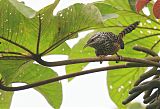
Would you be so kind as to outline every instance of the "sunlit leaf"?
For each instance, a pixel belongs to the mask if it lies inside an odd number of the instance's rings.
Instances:
[[[23,60],[0,60],[0,73],[2,77],[2,81],[3,80],[5,85],[7,86],[11,86],[11,84],[15,79],[18,75],[20,73],[17,73],[21,67],[23,67],[27,61]],[[12,98],[13,92],[8,92],[0,90],[0,107],[4,107],[4,109],[9,109],[10,107],[11,102]]]
[[[67,40],[72,38],[77,37],[78,33],[79,32],[87,30],[94,28],[102,27],[103,26],[103,22],[102,17],[99,11],[94,5],[90,4],[85,5],[83,4],[75,4],[59,12],[58,13],[56,17],[57,18],[57,22],[58,32],[54,38],[53,40],[54,42],[51,48],[51,50],[55,48]]]
[[[129,109],[145,109],[145,108],[141,103],[135,102],[136,103],[132,103],[127,106],[128,108]]]
[[[7,92],[0,90],[0,107],[4,107],[1,109],[10,109],[11,102],[12,100],[13,92]]]
[[[136,5],[135,7],[136,3],[136,0],[128,0],[131,10],[136,11]]]
[[[31,64],[26,65],[26,66],[19,70],[19,76],[16,78],[14,82],[21,82],[29,84],[40,81],[45,80],[51,78],[57,77],[58,76],[52,69],[45,67],[43,67],[39,65],[30,63]],[[62,87],[61,82],[56,82],[52,83],[42,86],[34,88],[43,95],[46,99],[50,105],[56,109],[59,109],[62,102]]]
[[[52,4],[43,9],[36,13],[36,14],[37,15],[32,18],[25,17],[24,14],[28,16],[30,15],[32,16],[33,14],[34,13],[29,11],[32,10],[21,3],[20,3],[15,0],[10,0],[10,2],[7,0],[1,0],[0,3],[0,25],[1,27],[0,32],[0,36],[2,36],[18,44],[22,45],[29,50],[35,53],[36,52],[38,36],[40,32],[40,38],[41,36],[39,51],[43,51],[49,47],[52,44],[53,38],[55,35],[57,31],[56,26],[56,20],[54,20],[55,18],[53,15],[53,11],[55,8],[57,4],[57,0]],[[27,54],[29,53],[25,51],[26,50],[23,50],[19,47],[14,45],[9,42],[2,40],[1,41],[1,51],[5,51],[20,52]],[[18,11],[20,11],[21,10],[17,7],[23,8],[25,9],[23,13]],[[40,23],[41,25],[41,31],[39,31],[40,29]]]
[[[25,17],[32,18],[36,15],[36,12],[32,9],[26,6],[25,5],[24,3],[20,2],[19,2],[16,0],[9,0],[10,4],[11,2],[13,6],[20,12],[21,12],[21,15],[22,13]]]

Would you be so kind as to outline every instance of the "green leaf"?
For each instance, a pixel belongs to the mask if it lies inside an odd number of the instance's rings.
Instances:
[[[0,64],[1,62],[0,71],[5,84],[5,85],[9,86],[8,85],[14,82],[17,82],[28,83],[28,84],[40,81],[51,78],[56,77],[57,75],[54,71],[49,68],[34,64],[31,64],[34,62],[29,62],[22,60],[2,60],[1,59]],[[56,109],[59,109],[60,106],[62,101],[62,88],[61,83],[57,82],[49,84],[40,87],[34,88],[38,91],[44,96],[50,105]],[[7,100],[2,101],[2,103],[3,105],[5,101],[6,102],[11,103],[9,102],[12,98],[13,97],[9,93],[2,91],[2,96],[8,96],[5,98],[6,97],[2,97]],[[7,105],[9,106],[11,104],[5,104],[7,107]]]
[[[70,53],[71,49],[65,41],[64,43],[63,43],[52,51],[47,54],[61,54],[68,55]]]
[[[98,8],[102,15],[115,13],[117,10],[117,9],[112,6],[108,4],[104,4],[103,2],[95,2],[94,5]]]
[[[143,58],[147,55],[146,54],[132,50],[133,46],[137,45],[146,47],[152,49],[156,52],[158,53],[160,51],[159,47],[160,43],[155,43],[160,40],[160,38],[158,38],[158,35],[160,35],[160,31],[158,28],[160,24],[160,22],[154,19],[152,15],[148,16],[142,13],[139,14],[131,10],[130,7],[128,0],[119,0],[115,2],[116,1],[111,0],[108,0],[104,1],[104,4],[108,4],[112,6],[118,11],[114,12],[120,16],[116,19],[112,19],[106,20],[104,24],[105,24],[106,28],[97,30],[100,31],[112,32],[118,35],[126,26],[128,26],[138,20],[141,22],[138,28],[132,32],[126,35],[124,38],[125,45],[124,50],[120,50],[118,53],[122,56],[132,57],[139,58]],[[130,90],[133,86],[133,84],[136,80],[145,70],[145,68],[133,68],[129,69],[124,69],[108,71],[107,80],[108,87],[110,96],[112,100],[116,103],[119,108],[121,108],[125,109],[126,107],[122,105],[122,101],[128,96],[128,90]],[[112,65],[116,64],[115,62],[111,62],[108,64]]]
[[[12,101],[13,92],[8,92],[0,90],[0,105],[1,109],[10,109],[11,99]]]
[[[126,108],[123,104],[122,106],[122,101],[129,95],[128,93],[131,88],[133,87],[134,83],[137,79],[146,69],[147,68],[132,68],[128,69],[124,69],[116,70],[108,71],[107,76],[107,81],[109,92],[109,94],[111,98],[116,104],[118,107],[118,108],[122,109],[126,109]],[[112,63],[110,61],[110,65],[112,65],[116,62]]]
[[[25,5],[24,3],[20,2],[19,2],[16,0],[9,0],[10,4],[11,2],[13,6],[20,12],[21,12],[21,15],[22,13],[25,17],[32,18],[36,15],[36,12],[32,9],[26,6]]]
[[[13,82],[13,80],[20,74],[18,73],[17,73],[21,67],[23,67],[26,63],[27,65],[27,61],[25,60],[0,60],[0,74],[2,75],[2,79],[3,79],[6,85],[8,85]]]
[[[77,37],[77,33],[83,31],[95,28],[98,28],[103,26],[103,22],[101,14],[97,8],[92,4],[88,4],[86,5],[77,3],[59,12],[58,13],[56,17],[57,19],[58,25],[57,23],[58,28],[58,32],[56,36],[58,37],[54,37],[53,42],[54,42],[51,49],[53,50],[55,48],[67,40],[72,38]]]
[[[95,2],[94,4],[97,8],[98,6],[98,8],[102,15],[104,20],[110,19],[113,18],[117,18],[118,16],[118,14],[114,13],[117,11],[116,8],[113,7],[113,6],[99,2]]]
[[[95,56],[94,49],[89,47],[85,48],[85,49],[83,48],[86,43],[86,41],[95,33],[90,33],[92,34],[88,34],[85,38],[82,38],[81,41],[80,39],[78,43],[74,45],[74,46],[71,50],[70,54],[68,55],[69,57],[69,59],[75,59],[80,58],[93,57]],[[66,73],[68,74],[77,72],[82,70],[88,63],[81,63],[79,64],[71,65],[67,65],[66,68]],[[70,78],[69,80],[71,80]]]
[[[19,7],[25,9],[22,11],[28,11],[25,13],[26,12],[22,12],[25,14],[27,14],[32,16],[32,12],[30,12],[27,10],[33,10],[18,2],[14,0],[11,0],[10,2],[7,0],[1,0],[0,3],[0,25],[1,27],[0,32],[0,36],[2,36],[16,43],[21,45],[27,49],[35,53],[37,48],[37,46],[38,34],[40,37],[40,44],[39,51],[41,52],[45,50],[53,43],[53,39],[58,30],[57,27],[56,19],[53,15],[53,11],[57,5],[59,1],[60,0],[57,0],[52,4],[42,9],[38,12],[36,12],[36,14],[33,18],[29,18],[24,16],[20,10]],[[23,50],[18,46],[16,46],[12,44],[8,41],[1,40],[1,51],[5,51],[20,52],[26,54],[28,54],[29,53],[25,51],[27,50]]]
[[[136,1],[137,0],[128,0],[131,10],[136,11],[135,7]]]
[[[0,60],[0,73],[1,77],[4,82],[5,85],[10,86],[11,86],[10,82],[11,84],[19,74],[18,72],[21,66],[22,68],[23,66],[27,61],[23,60]],[[3,107],[3,109],[9,109],[10,107],[11,102],[13,94],[13,92],[8,92],[0,90],[0,107]]]
[[[10,2],[3,0],[1,0],[0,3],[1,8],[0,15],[2,16],[0,19],[0,24],[2,29],[0,29],[0,36],[2,36],[18,44],[22,45],[27,49],[34,53],[37,51],[37,43],[38,37],[40,38],[39,43],[40,41],[39,48],[39,53],[43,53],[41,54],[44,55],[56,48],[67,40],[76,36],[78,32],[89,29],[94,28],[102,27],[103,25],[101,14],[95,6],[91,4],[83,5],[85,4],[76,4],[68,8],[61,11],[55,16],[53,16],[53,11],[57,5],[59,1],[60,0],[57,0],[52,4],[44,8],[38,12],[36,14],[33,18],[29,18],[24,16],[33,16],[34,11],[28,7],[27,7],[23,4],[14,0],[10,0]],[[2,44],[1,45],[1,50],[4,51],[20,52],[26,54],[30,54],[25,50],[21,50],[23,49],[18,46],[16,46],[12,44],[8,41],[1,40]],[[20,9],[24,7],[24,10]],[[22,15],[22,14],[22,13],[26,15]]]
[[[29,84],[40,81],[45,80],[51,78],[53,78],[58,76],[52,69],[45,67],[44,67],[40,65],[30,63],[30,64],[27,65],[19,70],[19,75],[14,82],[20,82]],[[61,82],[56,82],[52,83],[45,85],[34,88],[43,95],[51,106],[56,109],[59,109],[62,102],[62,87]]]
[[[141,103],[135,102],[136,103],[132,103],[128,105],[128,109],[145,109],[145,108]]]

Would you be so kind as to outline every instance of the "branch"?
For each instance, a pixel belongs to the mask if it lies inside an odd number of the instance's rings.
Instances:
[[[36,87],[47,84],[58,81],[65,79],[74,77],[82,75],[89,74],[96,72],[110,70],[116,69],[127,68],[132,68],[128,66],[124,64],[125,65],[117,65],[105,67],[93,69],[84,71],[82,71],[74,73],[61,76],[60,76],[46,80],[45,80],[38,82],[27,85],[16,87],[8,87],[3,85],[3,82],[1,82],[0,86],[0,90],[1,89],[5,91],[17,91],[27,89]],[[141,67],[140,65],[139,67]]]
[[[39,27],[38,36],[37,43],[36,54],[39,54],[39,49],[40,43],[41,31],[41,15],[40,14],[38,15],[39,19]]]
[[[0,84],[0,89],[1,89],[5,91],[15,91],[22,90],[30,88],[36,87],[50,83],[65,79],[70,78],[77,76],[88,74],[90,74],[96,72],[108,70],[118,69],[125,68],[141,67],[145,67],[152,66],[160,67],[160,64],[156,62],[150,60],[152,60],[160,61],[160,57],[152,57],[144,59],[131,58],[127,57],[121,57],[121,59],[118,58],[120,57],[114,56],[106,57],[102,59],[103,58],[91,58],[79,59],[69,60],[54,62],[47,62],[43,61],[39,55],[32,55],[34,56],[33,59],[42,65],[49,66],[56,66],[72,64],[80,63],[84,62],[88,62],[103,61],[120,61],[135,62],[139,64],[140,62],[140,64],[138,67],[136,64],[131,66],[127,64],[122,65],[118,65],[105,67],[94,69],[83,71],[78,72],[62,76],[57,77],[50,79],[42,81],[27,85],[18,87],[9,87],[5,86],[2,84]],[[136,50],[142,51],[146,53],[152,54],[153,52],[145,48],[141,47],[136,48],[135,46]],[[149,60],[146,59],[151,59]]]
[[[81,63],[88,62],[92,62],[107,61],[121,61],[130,62],[134,62],[146,64],[153,66],[155,66],[160,67],[160,64],[156,62],[151,61],[146,59],[138,59],[136,58],[122,57],[120,60],[119,57],[115,56],[107,56],[103,58],[104,59],[98,57],[92,58],[75,59],[61,61],[53,62],[47,62],[41,59],[42,58],[38,58],[34,61],[37,61],[39,64],[50,67],[57,66],[67,65]],[[160,61],[160,57],[153,57],[149,59],[152,59],[150,60],[159,59],[156,61]]]
[[[24,50],[33,55],[34,53],[25,47],[17,43],[13,42],[13,41],[6,38],[2,36],[0,36],[0,38],[16,46]]]

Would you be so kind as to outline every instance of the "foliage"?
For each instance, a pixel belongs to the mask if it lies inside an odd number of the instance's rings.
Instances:
[[[57,15],[53,16],[53,12],[60,0],[57,0],[52,4],[44,8],[37,12],[21,3],[16,0],[0,0],[0,39],[1,43],[0,52],[0,64],[1,62],[0,71],[1,77],[5,86],[11,86],[12,83],[19,82],[30,84],[36,82],[56,77],[58,76],[56,72],[47,67],[38,64],[34,64],[33,62],[39,60],[42,56],[50,54],[63,54],[68,55],[69,59],[91,57],[95,56],[94,50],[91,48],[82,49],[86,42],[95,32],[100,31],[112,32],[116,34],[122,31],[125,27],[138,20],[141,22],[137,29],[132,32],[124,37],[125,49],[118,51],[120,55],[129,57],[142,58],[146,57],[148,55],[132,50],[133,46],[138,45],[144,46],[153,50],[157,53],[159,52],[159,38],[156,36],[160,35],[160,31],[159,27],[160,23],[159,20],[155,20],[152,12],[148,17],[143,12],[137,13],[135,11],[135,0],[117,0],[119,1],[108,0],[101,2],[97,2],[90,4],[82,4],[78,3],[71,6],[58,12]],[[118,108],[125,109],[121,102],[128,96],[128,92],[133,86],[133,84],[140,75],[145,72],[146,68],[131,68],[126,70],[123,69],[108,71],[107,79],[107,84],[109,91],[110,96],[113,101],[117,104]],[[59,109],[62,102],[62,87],[61,82],[55,82],[43,86],[35,87],[34,89],[40,92],[46,99],[51,106],[56,109]],[[4,107],[5,109],[9,109],[12,97],[15,92],[7,92],[0,90],[0,107]],[[73,46],[73,48],[70,48],[65,41],[74,38],[78,38],[78,33],[82,31],[91,30],[91,29],[95,31],[90,33]],[[66,70],[67,74],[82,71],[83,69],[88,63],[80,63],[82,64],[70,65],[66,65]],[[147,2],[150,10],[152,6],[152,2]],[[139,7],[137,11],[140,11],[144,6],[145,3]],[[115,65],[115,62],[110,62],[109,65]],[[118,63],[122,65],[122,62]]]
[[[37,54],[42,56],[48,54],[69,54],[70,50],[69,46],[64,42],[67,40],[74,37],[77,37],[77,33],[81,31],[99,27],[103,26],[101,15],[98,9],[94,5],[90,4],[86,5],[82,4],[76,4],[68,8],[61,11],[55,16],[53,16],[53,12],[55,8],[59,2],[59,0],[57,0],[52,4],[44,8],[37,12],[28,7],[21,3],[16,0],[0,0],[0,28],[1,49],[0,47],[1,55],[1,73],[3,81],[6,86],[11,86],[11,83],[16,82],[20,82],[29,84],[35,82],[55,77],[58,75],[53,71],[46,67],[41,66],[33,64],[33,56],[31,55]],[[59,108],[61,104],[62,100],[62,88],[61,83],[57,82],[35,88],[38,91],[44,96],[51,106],[55,108]],[[5,109],[9,108],[13,93],[9,92],[5,92],[1,90],[1,95],[0,107],[4,107]]]
[[[115,13],[119,15],[119,17],[115,19],[108,20],[105,22],[106,26],[107,29],[99,30],[102,31],[111,31],[118,34],[119,32],[123,30],[124,27],[122,26],[126,26],[138,20],[141,22],[140,27],[139,27],[130,34],[126,35],[125,39],[124,37],[125,45],[125,49],[120,51],[119,54],[123,56],[136,57],[140,57],[138,58],[144,57],[147,55],[140,53],[139,53],[132,50],[133,46],[138,45],[144,46],[148,48],[154,49],[154,51],[159,52],[159,50],[158,46],[160,46],[159,44],[155,46],[156,42],[160,39],[156,36],[159,34],[159,30],[156,30],[155,26],[156,27],[158,28],[160,23],[154,19],[153,20],[153,16],[146,16],[145,14],[141,13],[136,13],[129,8],[130,6],[127,0],[119,0],[118,2],[114,2],[110,0],[106,0],[104,3],[113,7],[113,9],[117,9],[117,11]],[[143,68],[131,68],[133,69],[123,70],[125,69],[115,70],[109,71],[107,77],[107,81],[110,95],[112,99],[118,106],[119,107],[124,108],[124,107],[121,103],[125,97],[129,96],[128,95],[127,91],[131,88],[136,80],[139,76],[140,74],[144,73],[145,69]],[[122,93],[117,93],[115,97],[115,92],[116,92],[119,91]],[[112,65],[116,63],[110,63]],[[144,43],[147,42],[149,43]]]

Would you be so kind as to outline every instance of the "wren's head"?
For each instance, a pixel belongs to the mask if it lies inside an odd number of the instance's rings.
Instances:
[[[89,46],[94,48],[97,49],[99,48],[99,44],[100,46],[103,42],[104,44],[104,40],[102,36],[100,35],[103,33],[99,32],[95,34],[87,41],[87,44],[83,47],[85,48]]]

